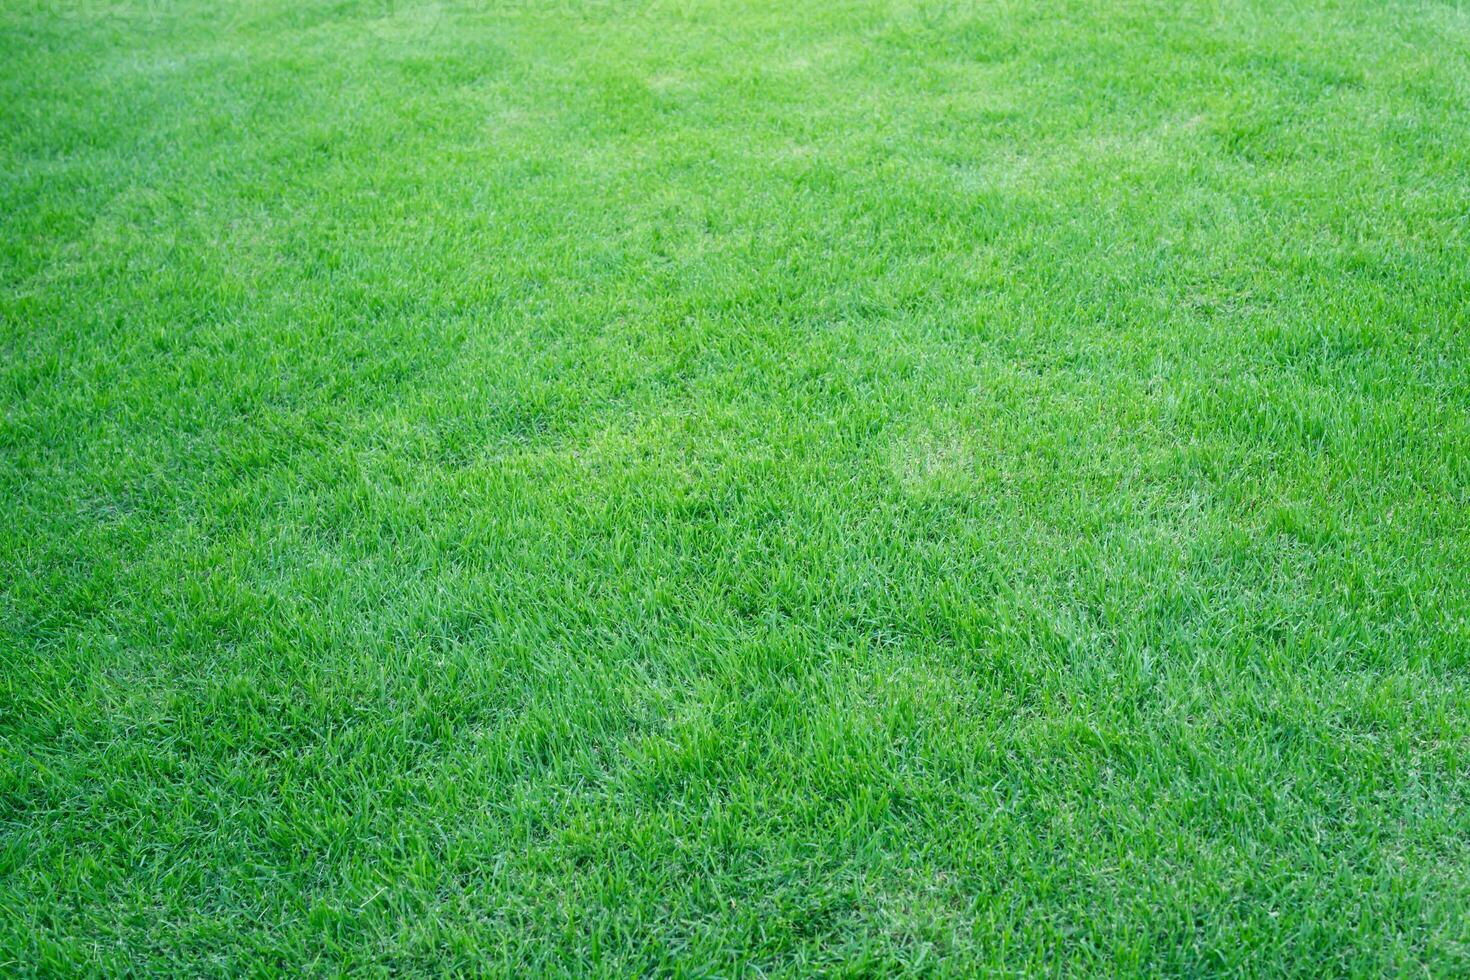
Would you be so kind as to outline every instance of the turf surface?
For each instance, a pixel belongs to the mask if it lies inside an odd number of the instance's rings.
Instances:
[[[0,967],[9,972],[874,973],[1465,974],[1470,956],[1470,9],[1432,0],[1007,2],[684,0],[261,0],[8,0],[0,8]]]

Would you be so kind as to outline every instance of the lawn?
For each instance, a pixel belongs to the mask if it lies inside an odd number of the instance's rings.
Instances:
[[[1465,975],[1470,964],[1470,6],[1436,0],[837,0],[4,0],[0,23],[0,970],[7,974],[886,974]]]

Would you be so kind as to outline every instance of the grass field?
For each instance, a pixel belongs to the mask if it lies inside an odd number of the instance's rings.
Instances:
[[[1463,975],[1470,970],[1470,6],[1429,0],[1011,2],[1007,0],[368,0],[4,0],[0,17],[0,964],[4,973],[885,974]]]

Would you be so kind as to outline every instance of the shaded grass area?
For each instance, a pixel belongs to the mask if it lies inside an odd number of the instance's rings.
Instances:
[[[195,3],[17,1],[0,10],[0,524],[0,964],[22,972],[454,971],[637,973],[1458,973],[1470,968],[1470,727],[1470,15],[1441,3],[737,3],[687,2]]]

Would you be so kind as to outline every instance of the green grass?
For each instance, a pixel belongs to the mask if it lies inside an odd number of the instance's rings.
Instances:
[[[942,0],[368,0],[7,0],[0,7],[0,963],[5,973],[504,972],[510,974],[1460,974],[1470,959],[1470,8],[1432,0],[949,2]]]

